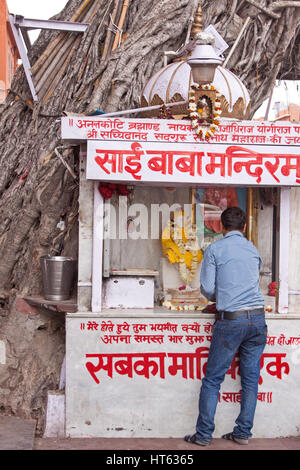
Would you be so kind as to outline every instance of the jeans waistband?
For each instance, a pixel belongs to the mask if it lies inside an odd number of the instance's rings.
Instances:
[[[260,314],[264,315],[264,308],[253,308],[255,309],[244,310],[232,311],[234,312],[224,311],[220,312],[216,315],[216,319],[230,319],[247,318],[253,315],[257,315]]]

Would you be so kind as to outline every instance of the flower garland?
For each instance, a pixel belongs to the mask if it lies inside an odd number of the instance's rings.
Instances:
[[[181,254],[185,255],[188,250],[192,255],[191,265],[189,269],[183,257],[179,262],[179,272],[182,280],[188,285],[193,279],[195,275],[197,267],[198,261],[198,256],[199,246],[197,241],[196,232],[192,226],[191,220],[188,216],[186,225],[184,228],[186,239],[185,244],[182,238],[182,228],[175,223],[174,226],[174,236],[175,242],[179,248]]]
[[[219,118],[222,112],[221,107],[221,95],[218,91],[214,86],[208,84],[206,85],[192,84],[189,93],[189,112],[191,119],[192,123],[192,127],[195,129],[198,136],[203,139],[209,140],[219,128]],[[195,90],[211,90],[215,91],[216,97],[211,116],[210,117],[211,123],[209,128],[201,126],[205,121],[197,109],[195,94]]]
[[[162,305],[170,310],[175,310],[179,311],[186,310],[197,310],[201,311],[204,308],[202,304],[196,305],[198,304],[189,304],[179,305],[175,305],[171,302],[167,300],[164,300],[162,304]]]

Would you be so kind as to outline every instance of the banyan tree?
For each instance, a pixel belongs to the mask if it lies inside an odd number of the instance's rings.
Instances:
[[[64,316],[46,309],[37,310],[24,303],[24,297],[41,293],[40,257],[47,253],[77,256],[78,186],[78,147],[64,144],[60,138],[59,118],[67,114],[91,114],[99,110],[107,113],[140,107],[143,88],[152,76],[164,66],[164,51],[179,51],[190,39],[191,27],[199,2],[193,0],[69,0],[65,7],[54,19],[89,24],[84,34],[43,30],[28,52],[32,78],[38,99],[33,99],[23,67],[18,68],[6,100],[1,106],[0,121],[1,162],[0,181],[0,339],[5,341],[5,361],[0,366],[0,412],[37,419],[37,433],[42,432],[48,390],[55,390],[58,385],[64,354]],[[203,27],[212,24],[229,46],[225,52],[226,68],[235,74],[245,85],[251,97],[250,118],[268,96],[277,79],[297,80],[300,76],[299,54],[300,36],[300,1],[244,0],[206,0],[202,2]]]

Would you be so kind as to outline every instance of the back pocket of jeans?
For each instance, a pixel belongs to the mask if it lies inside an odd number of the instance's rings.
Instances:
[[[225,325],[220,328],[220,332],[222,343],[224,347],[225,348],[233,351],[237,349],[242,341],[246,331],[246,327],[244,326],[230,324],[232,325]]]
[[[266,344],[267,340],[267,334],[268,332],[266,324],[263,328],[263,326],[259,327],[255,327],[256,331],[256,335],[254,339],[255,344],[259,345],[263,345]]]

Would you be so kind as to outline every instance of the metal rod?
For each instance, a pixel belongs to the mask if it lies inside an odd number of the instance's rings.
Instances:
[[[172,103],[167,103],[162,105],[158,105],[147,107],[137,108],[129,110],[118,111],[110,113],[105,113],[100,117],[109,117],[133,113],[133,114],[144,111],[148,111],[158,109],[162,107],[163,106],[168,107],[183,105],[188,103],[188,101],[182,101],[178,102]]]
[[[84,33],[89,25],[89,24],[80,23],[74,22],[63,21],[51,20],[44,20],[24,18],[23,16],[17,15],[12,15],[14,18],[14,24],[19,27],[27,30],[40,29],[44,29],[65,31],[81,33]]]
[[[38,99],[33,82],[30,69],[30,64],[24,44],[22,38],[19,27],[15,26],[14,19],[13,15],[9,14],[8,17],[17,46],[20,56],[22,60],[24,70],[30,90],[34,101],[38,101]]]

